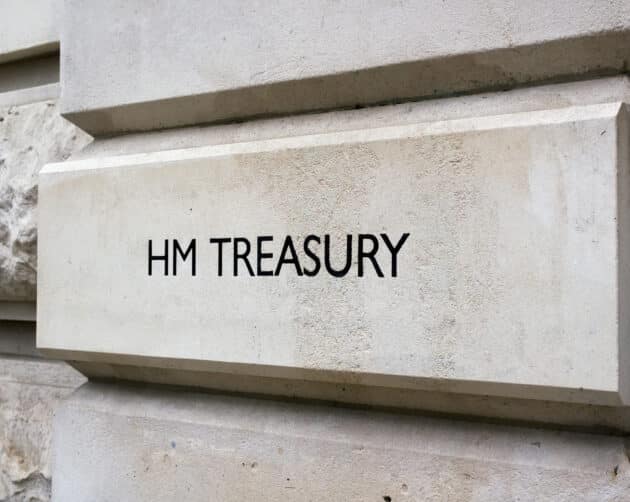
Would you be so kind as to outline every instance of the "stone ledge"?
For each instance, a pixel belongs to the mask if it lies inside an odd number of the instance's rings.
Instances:
[[[53,500],[67,502],[101,499],[170,501],[183,497],[188,501],[294,500],[394,501],[405,500],[510,500],[597,501],[622,499],[630,488],[630,468],[624,438],[514,427],[299,404],[238,398],[163,389],[89,383],[81,387],[57,412],[54,424],[54,446],[55,450]]]
[[[5,102],[5,95],[11,96],[12,93],[17,93],[30,90],[34,88],[44,88],[48,86],[54,85],[59,82],[59,60],[58,55],[51,55],[0,65],[0,103]]]
[[[214,5],[211,11],[200,2],[175,12],[164,6],[144,9],[141,18],[127,2],[108,2],[106,6],[91,6],[74,1],[66,11],[62,81],[64,89],[62,109],[66,117],[94,136],[189,125],[439,97],[455,94],[512,88],[520,85],[623,73],[630,55],[630,12],[625,1],[602,3],[583,0],[566,3],[537,3],[537,7],[500,1],[491,7],[485,2],[400,2],[386,6],[337,3],[321,0],[305,3],[280,2],[272,9],[249,10],[239,3]],[[93,54],[100,54],[99,65],[91,64]],[[418,22],[431,11],[431,23]],[[282,12],[282,23],[275,17]],[[149,15],[151,23],[142,22]]]
[[[13,384],[17,384],[41,387],[55,387],[73,389],[79,386],[86,381],[85,377],[65,363],[60,361],[48,360],[38,358],[1,355],[0,359],[2,363],[0,366],[0,381],[3,385]]]
[[[505,421],[514,424],[536,424],[547,427],[562,427],[573,430],[618,434],[630,433],[630,406],[607,406],[499,397],[488,395],[472,395],[449,391],[447,382],[433,390],[403,389],[362,385],[350,382],[341,383],[238,375],[226,373],[208,373],[155,367],[78,361],[68,361],[72,366],[82,373],[97,381],[112,382],[116,381],[143,382],[221,393],[233,393],[261,398],[311,400],[315,401],[368,407],[376,409],[402,410],[406,413],[417,412],[433,415]]]
[[[72,155],[73,160],[96,158],[225,144],[256,141],[260,140],[410,124],[541,110],[549,110],[587,104],[618,102],[630,102],[630,84],[627,76],[616,76],[575,82],[536,86],[501,92],[492,92],[441,99],[428,100],[388,106],[378,106],[355,110],[343,110],[255,120],[231,124],[195,126],[99,138]]]
[[[35,321],[36,315],[36,306],[34,302],[18,302],[0,301],[0,320],[25,321]]]
[[[2,0],[2,16],[0,16],[0,63],[4,63],[58,51],[59,47],[59,14],[61,10],[63,0]]]
[[[37,358],[42,356],[36,351],[35,322],[16,321],[4,320],[0,318],[0,354],[12,356],[16,356],[33,357]]]

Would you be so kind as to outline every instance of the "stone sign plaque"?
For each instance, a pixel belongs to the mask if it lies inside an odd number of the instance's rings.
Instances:
[[[40,175],[39,242],[38,345],[44,352],[88,365],[92,362],[204,372],[422,389],[606,404],[627,403],[626,352],[627,321],[620,304],[625,294],[625,239],[627,160],[616,138],[625,127],[624,110],[615,103],[296,137],[49,164]]]

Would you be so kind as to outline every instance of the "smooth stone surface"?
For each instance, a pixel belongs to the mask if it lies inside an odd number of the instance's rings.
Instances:
[[[593,104],[630,101],[630,86],[628,76],[616,76],[566,83],[535,86],[499,92],[491,92],[440,99],[425,100],[387,106],[370,107],[356,110],[341,110],[261,119],[235,123],[194,126],[98,138],[83,149],[73,154],[72,159],[101,158],[136,153],[149,153],[162,150],[180,149],[212,145],[257,141],[261,140],[381,127],[397,126],[425,122],[478,117],[539,110],[545,110]],[[0,104],[2,97],[13,93],[0,94]]]
[[[64,363],[19,357],[11,357],[0,355],[0,500],[12,502],[45,502],[50,499],[51,483],[51,436],[53,411],[71,392],[85,381],[81,375]],[[7,323],[0,323],[0,340],[4,341],[9,334]]]
[[[86,159],[47,166],[40,177],[43,212],[40,219],[42,272],[38,294],[38,346],[54,356],[75,360],[305,380],[614,405],[627,401],[629,379],[627,375],[626,316],[619,308],[628,284],[624,251],[628,234],[627,153],[618,147],[618,138],[625,137],[625,111],[619,102],[379,128],[107,158]],[[217,277],[216,251],[207,242],[208,237],[274,235],[331,234],[338,239],[357,232],[412,234],[400,258],[398,278],[357,277],[354,263],[351,278],[299,277],[289,268],[276,277]],[[191,277],[189,262],[176,278],[147,274],[147,240],[177,238],[183,241],[198,238],[198,275]]]
[[[276,1],[271,7],[251,1],[210,3],[199,0],[189,1],[185,10],[176,4],[120,0],[98,3],[70,0],[64,10],[62,63],[63,111],[74,123],[94,135],[157,129],[212,122],[449,95],[463,92],[509,88],[520,84],[625,72],[630,55],[630,4],[624,0],[601,1],[593,0],[515,2],[511,1],[460,0],[444,2],[409,0],[396,2]]]
[[[89,136],[60,116],[56,100],[46,101],[0,107],[0,300],[33,302],[36,296],[37,242],[37,175],[46,162],[63,160],[92,141]],[[26,95],[32,98],[32,92],[27,91]],[[0,105],[2,104],[2,94],[0,94]]]
[[[33,87],[23,88],[11,91],[4,92],[0,94],[0,106],[5,107],[28,104],[42,101],[55,100],[59,97],[60,89],[58,83],[53,83],[51,84],[40,85]]]
[[[323,403],[340,403],[371,408],[423,413],[429,415],[453,417],[468,420],[472,417],[476,419],[498,420],[515,424],[535,424],[546,427],[561,427],[572,430],[612,434],[626,434],[630,432],[630,406],[607,406],[544,400],[536,400],[487,395],[466,394],[449,391],[448,382],[444,382],[443,389],[422,390],[357,384],[345,381],[333,382],[319,382],[255,376],[236,375],[232,373],[204,373],[199,371],[167,369],[159,367],[124,365],[119,362],[105,363],[72,361],[71,366],[97,380],[107,381],[120,380],[172,385],[190,388],[201,388],[213,392],[226,392],[255,397],[306,400]]]
[[[0,26],[0,63],[29,57],[58,50],[59,44],[59,14],[63,5],[63,0],[3,0],[1,5]]]
[[[235,501],[319,500],[368,501],[445,501],[531,500],[560,502],[625,500],[630,489],[630,466],[624,438],[410,416],[327,407],[153,389],[89,383],[85,385],[56,411],[54,426],[53,502],[138,500]]]

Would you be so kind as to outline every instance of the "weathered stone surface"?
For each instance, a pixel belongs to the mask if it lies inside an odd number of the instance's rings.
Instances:
[[[626,253],[617,254],[619,235],[625,235],[627,158],[618,151],[625,114],[619,102],[346,131],[108,158],[94,158],[49,165],[41,174],[40,276],[38,310],[38,346],[60,357],[85,361],[108,363],[395,388],[430,390],[617,406],[627,400],[630,382],[623,368],[629,363],[621,323],[627,315],[618,309],[620,291],[627,289],[630,279],[618,277]],[[210,237],[247,237],[254,243],[249,258],[257,269],[257,235],[273,236],[265,269],[276,265],[285,236],[294,235],[302,267],[315,267],[302,248],[306,234],[332,235],[335,268],[346,261],[346,235],[388,233],[395,242],[405,231],[411,235],[400,254],[397,278],[390,270],[390,256],[381,244],[378,259],[387,276],[379,278],[372,264],[357,258],[356,241],[349,275],[339,278],[323,271],[308,278],[289,262],[276,276],[252,277],[240,261],[241,272],[235,277],[231,244],[225,244],[223,275],[218,272],[219,248],[207,242]],[[147,272],[149,239],[155,241],[155,254],[163,254],[163,240],[178,238],[186,247],[192,238],[198,239],[196,276],[191,275],[191,261],[181,264],[179,275]],[[315,249],[320,258],[325,254],[324,240]],[[361,278],[361,262],[368,270]]]
[[[64,15],[61,81],[64,88],[62,108],[70,119],[92,134],[154,129],[246,117],[292,113],[449,94],[457,92],[510,87],[518,84],[590,74],[625,73],[630,53],[630,4],[625,0],[532,1],[528,2],[473,0],[464,1],[404,0],[393,2],[337,2],[333,0],[275,1],[272,9],[252,1],[211,3],[190,0],[184,10],[177,4],[120,0],[96,3],[68,0]]]
[[[99,138],[74,155],[73,159],[111,156],[223,144],[238,143],[268,139],[380,127],[395,126],[433,121],[486,116],[538,110],[545,110],[590,104],[630,101],[630,80],[626,75],[581,81],[521,88],[502,92],[488,92],[442,99],[424,100],[396,105],[364,108],[357,110],[340,110],[333,112],[285,116],[217,125],[202,125],[191,127],[169,129]]]
[[[53,501],[60,502],[109,501],[170,501],[322,501],[367,502],[436,501],[472,502],[503,501],[596,502],[628,500],[630,490],[630,467],[624,438],[495,425],[328,407],[200,394],[188,392],[89,383],[77,391],[56,413],[54,427]]]
[[[0,500],[12,502],[27,502],[45,501],[49,499],[51,479],[50,466],[50,442],[53,411],[59,403],[84,381],[83,377],[64,363],[18,357],[0,356]]]
[[[55,100],[0,108],[0,300],[34,301],[36,295],[37,191],[37,174],[46,162],[62,160],[89,143],[90,137],[61,117]]]

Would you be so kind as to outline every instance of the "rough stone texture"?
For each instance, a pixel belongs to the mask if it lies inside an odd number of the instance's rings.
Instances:
[[[459,502],[514,501],[593,502],[629,500],[630,466],[624,438],[506,426],[298,404],[101,384],[86,384],[57,411],[54,424],[53,500],[57,502],[154,501],[328,501],[361,502],[448,501]]]
[[[37,174],[46,162],[63,160],[92,141],[89,136],[61,117],[56,102],[50,100],[17,106],[0,107],[0,300],[34,301],[36,294],[36,251],[37,233],[36,229],[37,185]]]
[[[4,356],[0,356],[0,500],[8,502],[25,502],[48,501],[50,496],[51,474],[50,441],[53,411],[59,403],[85,380],[82,376],[64,363],[27,358]],[[0,330],[0,336],[5,335]]]

